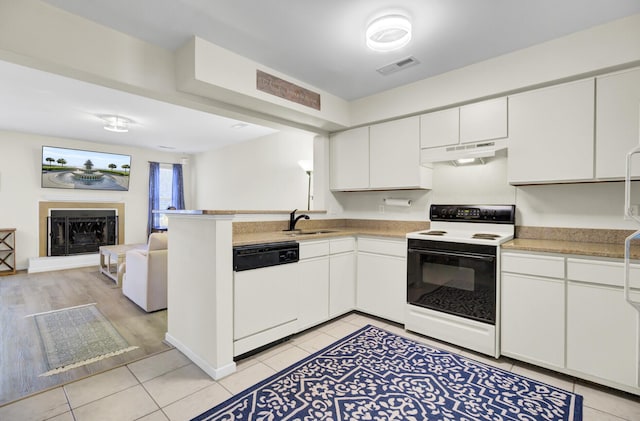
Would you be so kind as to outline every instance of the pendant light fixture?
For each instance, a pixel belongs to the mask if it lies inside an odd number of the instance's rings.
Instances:
[[[369,48],[375,51],[380,51],[384,52],[396,50],[406,45],[410,42],[412,34],[412,26],[410,20],[405,16],[398,14],[390,14],[378,18],[372,21],[368,26],[366,32],[366,43]]]

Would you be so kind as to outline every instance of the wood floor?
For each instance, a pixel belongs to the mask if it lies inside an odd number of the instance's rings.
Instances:
[[[146,313],[124,296],[112,280],[99,273],[98,266],[79,269],[30,274],[23,271],[11,276],[0,277],[0,405],[37,392],[119,366],[170,348],[163,341],[167,325],[167,310],[150,313]],[[42,349],[41,341],[33,318],[24,316],[93,302],[132,347],[137,345],[138,349],[62,373],[49,376],[39,376],[48,370]]]

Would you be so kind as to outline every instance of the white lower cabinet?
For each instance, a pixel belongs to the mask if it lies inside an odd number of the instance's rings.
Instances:
[[[234,355],[238,356],[356,309],[403,324],[406,296],[406,241],[382,238],[359,238],[357,248],[354,236],[328,239],[299,241],[300,260],[296,263],[244,271],[234,273]]]
[[[567,368],[619,383],[635,387],[638,385],[638,314],[633,307],[625,302],[621,288],[576,283],[569,281],[567,291]]]
[[[298,307],[297,320],[298,332],[328,320],[329,306],[329,240],[323,240],[321,241],[304,241],[300,242],[300,260],[297,265],[298,271],[298,278],[296,283],[297,289],[297,298],[296,302]]]
[[[330,241],[329,274],[329,317],[332,318],[353,310],[356,305],[356,265],[355,240],[352,236],[347,238],[332,239]]]
[[[329,316],[329,258],[326,256],[314,259],[302,260],[298,263],[299,275],[297,284],[298,288],[298,296],[297,300],[298,310],[298,332],[328,320]]]
[[[359,238],[358,243],[357,270],[357,308],[366,313],[404,324],[404,316],[406,301],[406,240],[400,240],[369,238]]]
[[[326,321],[331,318],[352,311],[355,307],[355,276],[356,272],[355,253],[355,237],[346,237],[320,241],[300,241],[300,252],[298,290],[298,331],[303,330]]]
[[[640,367],[640,330],[639,315],[633,306],[625,301],[623,286],[623,263],[617,259],[596,259],[511,251],[502,253],[501,294],[501,354],[640,395],[639,371]],[[630,271],[631,277],[632,295],[637,298],[640,294],[640,265],[633,264]]]
[[[623,264],[619,262],[567,258],[567,368],[618,383],[637,388],[640,352],[640,328],[638,311],[625,300],[623,286]],[[632,291],[637,292],[640,276],[638,265],[632,265],[630,271]]]
[[[557,367],[562,368],[564,364],[565,340],[565,304],[564,279],[543,278],[519,274],[503,273],[502,277],[501,300],[501,353],[505,355],[550,367]]]

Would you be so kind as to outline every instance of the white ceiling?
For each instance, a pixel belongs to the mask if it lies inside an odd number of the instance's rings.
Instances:
[[[0,128],[4,129],[58,137],[124,145],[183,153],[195,153],[271,134],[277,130],[248,123],[242,128],[233,128],[238,121],[92,84],[5,62],[0,61]],[[97,116],[106,114],[115,114],[136,119],[128,133],[114,133],[103,129],[104,122]]]
[[[458,68],[626,16],[640,12],[640,0],[276,0],[108,0],[44,0],[48,3],[155,44],[173,50],[195,35],[347,100],[352,100]],[[364,35],[367,23],[385,11],[402,11],[411,18],[414,30],[411,43],[398,51],[381,53],[366,49]],[[379,75],[376,69],[408,56],[415,56],[422,64],[388,76]]]
[[[640,0],[397,0],[392,2],[384,0],[135,0],[43,0],[45,2],[160,46],[173,50],[195,35],[347,100],[359,98],[422,79],[603,23],[640,12]],[[193,153],[273,133],[273,129],[251,125],[240,130],[230,128],[236,121],[0,61],[0,129],[23,131],[98,142],[124,144],[157,149],[161,146],[173,147],[176,152]],[[364,39],[366,23],[386,11],[402,11],[410,16],[414,29],[413,39],[407,46],[396,52],[378,53],[367,50]],[[96,115],[112,113],[132,117],[137,121],[128,134],[119,134],[103,130]],[[420,64],[387,76],[380,75],[375,69],[408,56],[416,56]]]

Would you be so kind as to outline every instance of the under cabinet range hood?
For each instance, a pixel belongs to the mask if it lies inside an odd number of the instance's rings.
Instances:
[[[421,164],[429,164],[439,162],[456,161],[454,160],[469,158],[483,158],[495,156],[496,152],[507,148],[507,144],[508,138],[489,140],[480,142],[460,144],[431,148],[425,148],[421,149],[421,155],[420,160]]]

